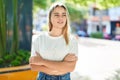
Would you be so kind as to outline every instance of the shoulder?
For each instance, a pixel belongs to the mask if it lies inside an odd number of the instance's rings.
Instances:
[[[35,35],[32,36],[32,42],[35,42],[42,39],[42,38],[46,37],[47,32],[46,31],[43,31],[39,32],[39,34]]]
[[[69,38],[69,45],[77,45],[78,44],[78,40],[75,35],[70,35]]]
[[[78,40],[76,36],[72,34],[69,36],[70,43],[71,42],[78,42]]]

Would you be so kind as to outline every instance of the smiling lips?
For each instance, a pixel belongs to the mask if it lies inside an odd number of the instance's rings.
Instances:
[[[56,22],[59,24],[63,24],[63,22]]]

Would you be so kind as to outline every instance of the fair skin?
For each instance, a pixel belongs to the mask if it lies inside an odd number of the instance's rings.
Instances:
[[[39,54],[39,53],[36,52],[37,56],[31,57],[30,59],[30,63],[32,70],[45,72],[45,73],[53,75],[58,75],[65,74],[65,73],[73,71],[77,60],[77,57],[73,54],[69,54],[65,57],[63,61],[51,61],[43,59],[42,58]]]
[[[36,56],[34,56],[30,57],[29,61],[30,63],[31,69],[37,71],[43,72],[51,75],[60,75],[64,74],[68,72],[72,72],[74,70],[76,62],[78,58],[73,54],[72,53],[68,53],[62,61],[52,61],[43,59],[38,52],[36,52]],[[53,26],[52,30],[48,33],[50,34],[48,35],[56,37],[62,35],[62,31],[64,26],[66,23],[67,19],[66,14],[66,10],[62,7],[56,7],[53,11],[51,15],[51,22]]]
[[[62,30],[64,26],[66,23],[66,18],[67,20],[66,15],[66,10],[65,9],[61,7],[58,7],[54,9],[51,15],[51,22],[53,25],[53,27],[51,31],[50,30],[50,35],[53,36],[58,36],[62,35]]]

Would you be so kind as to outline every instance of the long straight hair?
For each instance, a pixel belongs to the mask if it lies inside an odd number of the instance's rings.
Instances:
[[[56,3],[52,5],[49,12],[49,20],[48,18],[49,31],[51,31],[53,27],[52,23],[51,22],[51,15],[53,11],[56,7],[61,7],[65,9],[66,11],[66,16],[67,18],[65,26],[64,25],[62,33],[63,35],[67,46],[69,43],[69,38],[68,34],[69,36],[68,31],[70,27],[69,22],[69,17],[68,19],[69,14],[67,9],[65,5],[61,3]]]

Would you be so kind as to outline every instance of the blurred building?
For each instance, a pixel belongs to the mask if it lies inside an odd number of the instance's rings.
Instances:
[[[120,7],[112,8],[105,10],[101,10],[95,6],[91,6],[93,7],[90,7],[89,12],[89,17],[87,21],[88,26],[87,31],[88,34],[91,35],[89,34],[99,32],[103,33],[104,37],[109,37],[113,38],[117,35],[119,34],[116,34],[116,30],[118,30],[116,26],[116,23],[120,24],[120,14],[119,10],[120,12]]]

